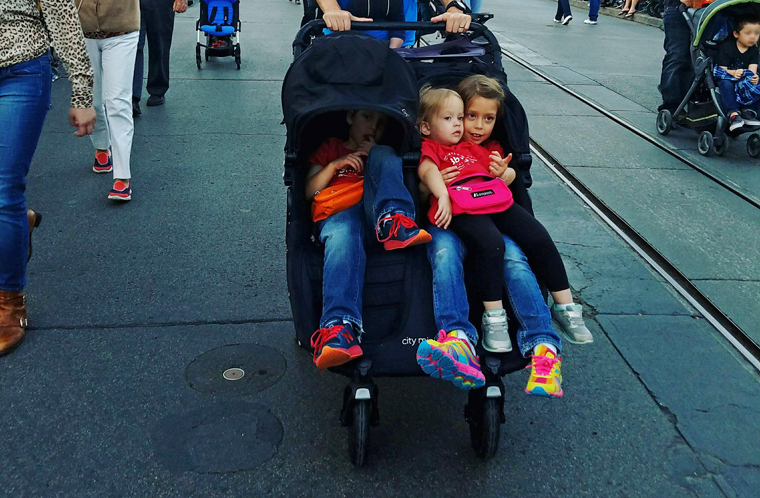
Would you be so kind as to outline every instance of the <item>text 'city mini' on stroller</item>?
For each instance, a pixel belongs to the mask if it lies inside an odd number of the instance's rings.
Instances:
[[[322,35],[324,21],[311,21],[300,30],[294,43],[294,60],[283,82],[282,102],[287,134],[284,181],[287,186],[287,226],[286,233],[288,289],[298,344],[309,351],[311,334],[319,327],[322,304],[323,249],[314,238],[309,203],[304,194],[309,155],[329,136],[347,136],[346,110],[363,109],[381,112],[389,118],[382,144],[392,146],[403,159],[404,183],[417,204],[418,223],[423,223],[425,210],[419,203],[417,168],[420,156],[420,138],[415,128],[420,85],[454,86],[465,77],[476,72],[497,78],[508,92],[504,118],[493,135],[501,141],[506,153],[513,152],[514,164],[524,170],[513,183],[515,200],[530,210],[525,181],[530,162],[527,120],[522,106],[507,89],[498,42],[484,26],[473,24],[469,33],[435,46],[393,51],[386,42],[355,31]],[[352,378],[344,393],[339,422],[349,428],[349,455],[357,467],[365,463],[370,426],[379,424],[378,389],[372,377],[389,376],[425,376],[416,359],[417,344],[436,333],[432,299],[432,275],[424,245],[386,252],[380,244],[365,243],[367,258],[363,294],[363,357],[331,370]],[[498,446],[501,424],[505,422],[503,375],[522,369],[529,363],[516,348],[508,354],[490,354],[478,346],[486,386],[469,391],[465,413],[473,447],[482,459],[492,458]],[[442,29],[442,25],[427,23],[354,23],[354,29]],[[470,322],[479,324],[483,304],[470,299]],[[516,320],[511,319],[510,333],[515,344]]]
[[[211,57],[234,57],[238,71],[241,66],[240,46],[238,38],[241,27],[241,23],[239,19],[239,0],[200,0],[200,16],[196,24],[197,37],[196,52],[196,62],[198,69],[201,69],[202,62],[201,53],[201,47],[205,47],[204,54],[206,62]],[[205,43],[200,42],[203,33]]]
[[[757,131],[757,127],[746,126],[729,132],[729,121],[721,102],[721,98],[713,76],[714,58],[721,42],[731,42],[734,38],[732,33],[737,19],[748,16],[760,17],[760,0],[716,0],[705,7],[698,9],[687,9],[682,3],[680,8],[689,26],[691,34],[690,54],[695,77],[685,97],[673,114],[665,108],[658,113],[656,125],[658,133],[666,136],[673,128],[674,123],[693,129],[698,135],[698,152],[703,155],[716,154],[721,157],[728,148],[730,138],[734,138],[744,133]],[[753,133],[747,139],[747,153],[754,158],[760,156],[760,135]]]

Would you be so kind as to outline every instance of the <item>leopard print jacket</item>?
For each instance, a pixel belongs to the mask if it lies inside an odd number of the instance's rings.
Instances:
[[[40,57],[52,46],[61,60],[67,64],[70,74],[70,80],[72,87],[71,106],[75,108],[86,108],[92,106],[92,70],[84,41],[76,7],[73,0],[0,0],[0,68],[4,68]]]

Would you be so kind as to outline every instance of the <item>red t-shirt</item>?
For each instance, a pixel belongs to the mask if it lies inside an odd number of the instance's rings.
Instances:
[[[493,140],[481,146],[468,141],[462,141],[452,146],[443,145],[428,139],[423,139],[421,150],[421,161],[427,158],[431,159],[441,171],[455,165],[460,172],[458,178],[473,174],[479,174],[494,178],[489,169],[491,152],[496,151],[503,157],[503,150],[498,141]],[[430,209],[427,214],[431,223],[435,223],[435,217],[438,207],[438,199],[432,195]]]
[[[331,162],[346,155],[357,152],[346,147],[341,139],[333,138],[329,138],[310,156],[308,160],[310,164],[318,165],[324,168]],[[334,174],[329,183],[325,188],[340,185],[346,185],[356,183],[363,180],[363,172],[359,172],[351,168],[344,168],[339,170]]]

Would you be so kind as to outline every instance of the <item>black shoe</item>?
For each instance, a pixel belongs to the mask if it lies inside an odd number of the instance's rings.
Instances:
[[[139,100],[134,100],[133,98],[133,107],[132,105],[133,111],[133,117],[135,117],[140,116],[142,112],[139,104]]]
[[[746,125],[751,126],[760,126],[760,119],[759,121],[757,115],[754,110],[749,109],[745,109],[741,111],[741,116]]]
[[[737,113],[736,113],[729,118],[729,131],[733,131],[740,128],[744,126],[745,123],[741,116]]]
[[[147,102],[147,106],[158,106],[163,105],[165,101],[164,96],[152,95],[148,98]]]

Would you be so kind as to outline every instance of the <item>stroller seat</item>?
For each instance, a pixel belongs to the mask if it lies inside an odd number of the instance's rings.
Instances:
[[[226,36],[235,32],[234,19],[234,12],[233,1],[229,0],[208,0],[207,5],[208,13],[208,23],[199,27],[204,32],[213,36]]]
[[[210,57],[234,57],[237,69],[241,67],[240,46],[238,40],[241,24],[239,17],[239,0],[200,0],[200,16],[196,23],[197,36],[196,51],[196,63],[199,70],[202,66],[203,58],[208,61]],[[204,47],[204,58],[200,55]]]

